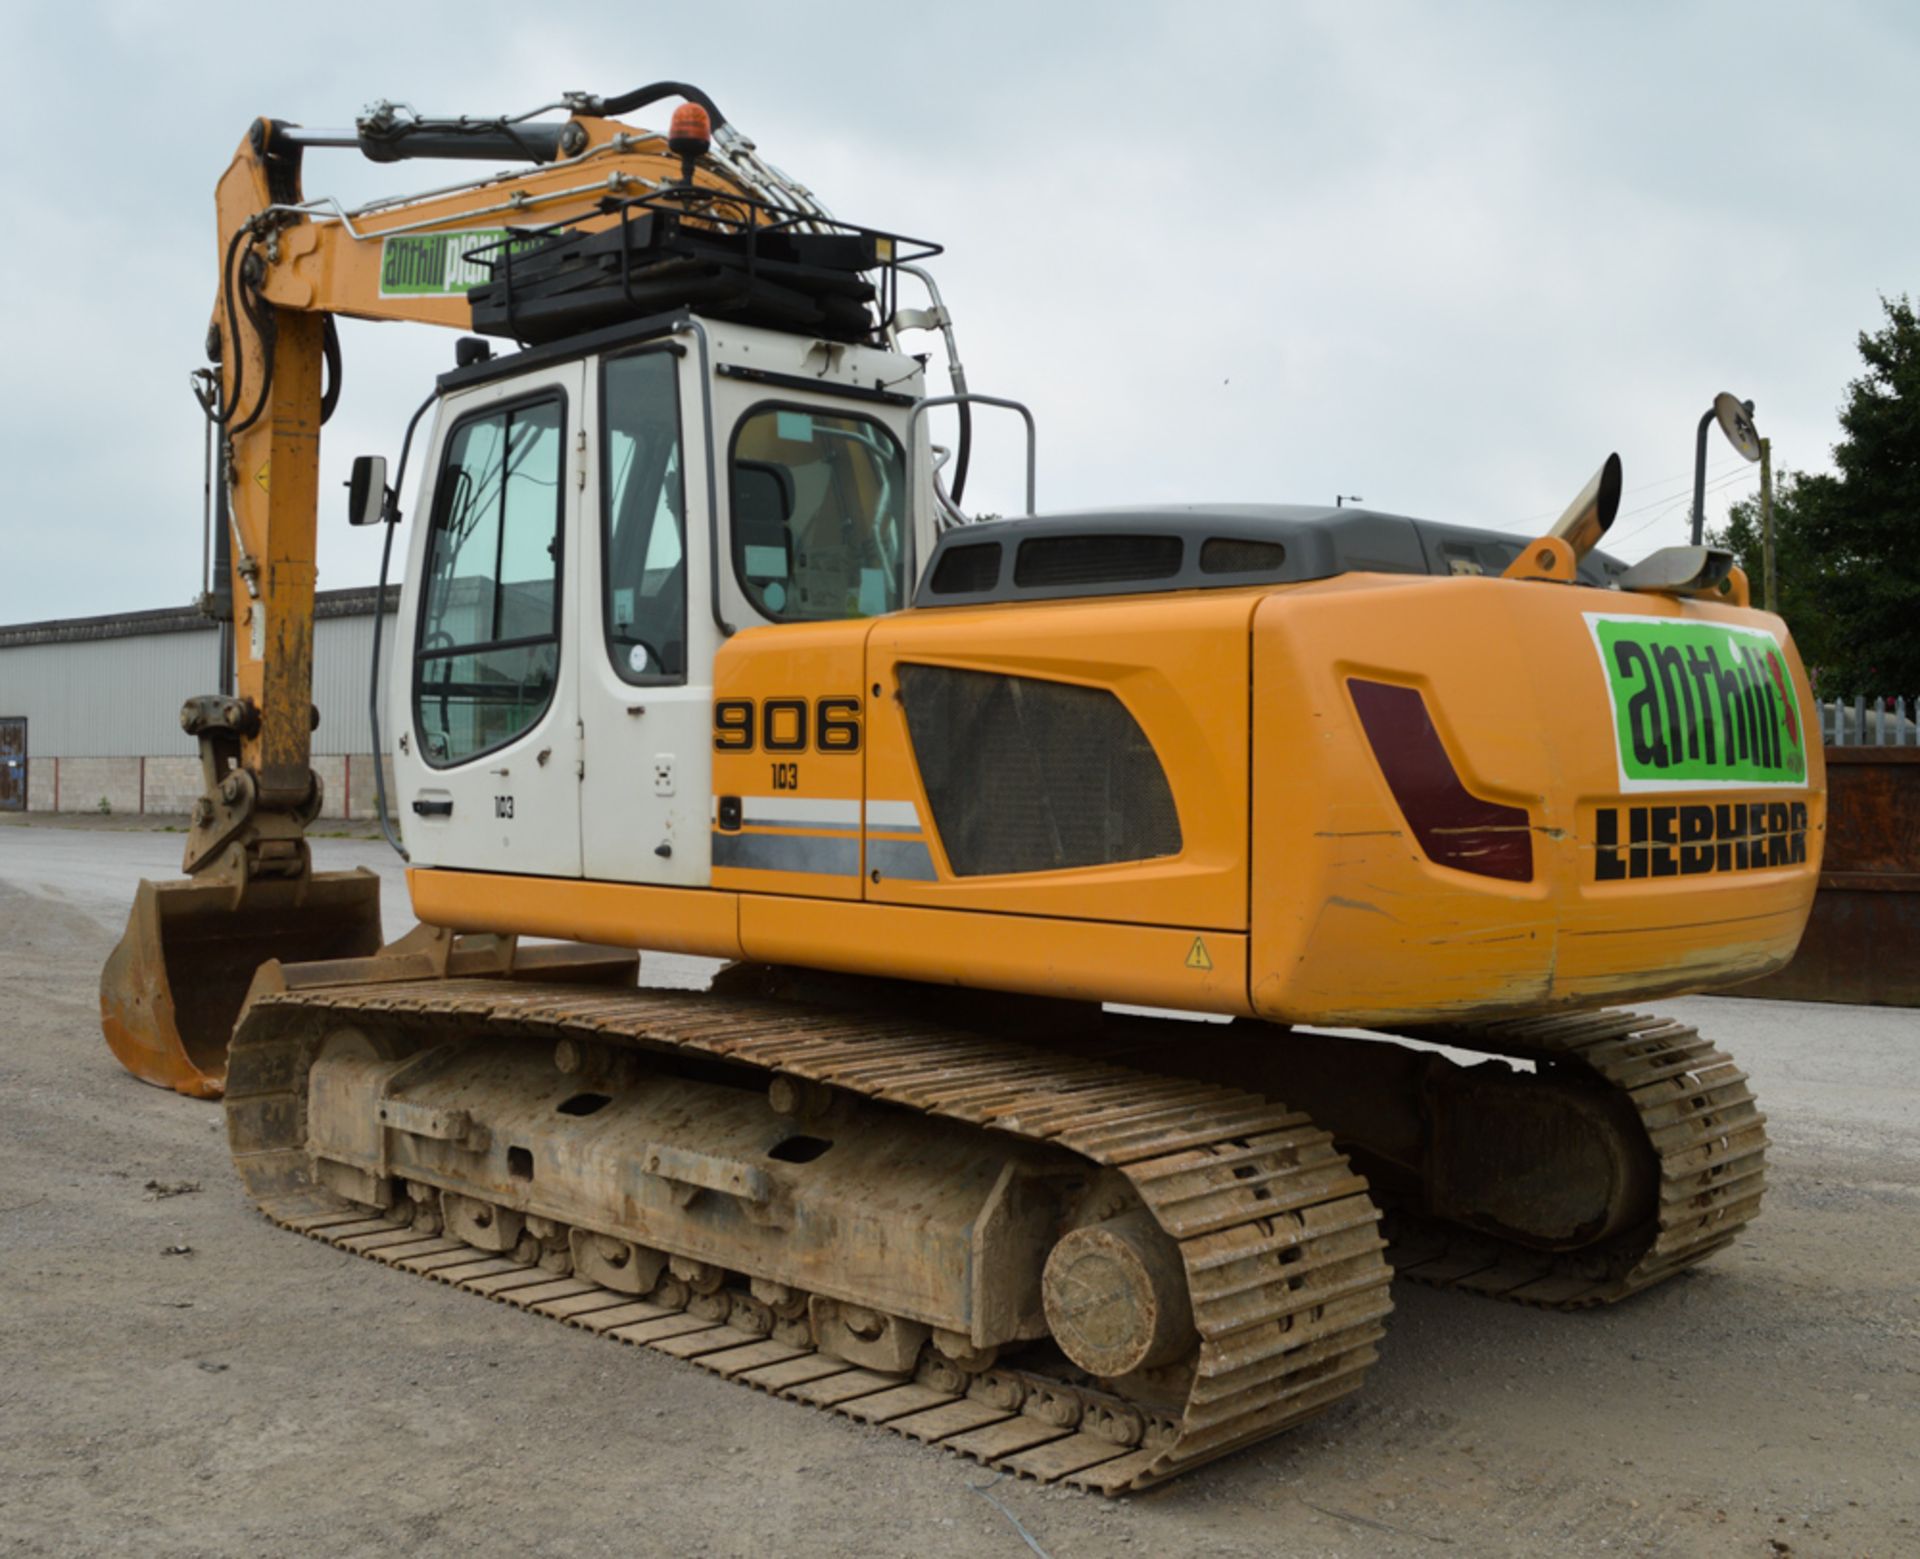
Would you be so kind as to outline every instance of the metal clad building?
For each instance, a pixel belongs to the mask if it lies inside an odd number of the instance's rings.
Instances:
[[[218,689],[218,628],[191,606],[0,628],[0,747],[25,746],[25,785],[0,786],[0,808],[39,810],[184,813],[201,791],[196,743],[180,730],[178,715],[184,699]],[[371,731],[366,707],[372,656],[375,590],[322,591],[316,598],[314,697],[321,721],[314,735],[314,766],[326,790],[325,816],[372,816],[374,805]],[[397,589],[386,601],[389,646]]]

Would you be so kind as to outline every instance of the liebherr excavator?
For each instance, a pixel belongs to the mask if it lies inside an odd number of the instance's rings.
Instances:
[[[220,273],[204,402],[214,427],[238,684],[185,706],[206,774],[180,881],[144,885],[101,985],[106,1038],[136,1075],[224,1103],[235,1166],[268,1218],[332,1245],[1032,1476],[1112,1492],[1148,1485],[1300,1422],[1357,1389],[1384,1332],[1391,1272],[1547,1307],[1603,1305],[1662,1281],[1725,1246],[1759,1209],[1766,1135],[1741,1071],[1686,1026],[1607,1004],[1733,984],[1777,968],[1794,952],[1819,872],[1825,781],[1800,659],[1723,552],[1673,547],[1629,568],[1596,548],[1620,500],[1617,457],[1538,539],[1347,508],[1217,505],[1035,514],[1030,417],[1026,514],[974,520],[962,509],[974,412],[1018,404],[968,391],[924,243],[834,219],[691,86],[667,84],[504,120],[432,119],[384,104],[341,133],[257,120],[218,187]],[[322,805],[309,757],[318,433],[342,387],[333,316],[431,322],[470,331],[410,428],[393,484],[377,459],[355,463],[350,518],[396,532],[405,467],[429,409],[386,701],[415,932],[382,947],[374,876],[313,871],[304,831]],[[373,159],[486,158],[510,171],[352,210],[303,195],[303,155],[351,144]],[[641,952],[727,960],[707,992],[641,987]],[[912,332],[943,336],[954,393],[930,395]],[[678,97],[664,137],[614,117]],[[955,448],[935,447],[927,411],[957,407]]]

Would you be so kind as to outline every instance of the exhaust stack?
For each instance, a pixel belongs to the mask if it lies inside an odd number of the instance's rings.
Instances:
[[[1595,547],[1610,527],[1618,511],[1622,489],[1622,463],[1617,453],[1612,453],[1547,534],[1567,541],[1573,548],[1576,558],[1583,557]]]

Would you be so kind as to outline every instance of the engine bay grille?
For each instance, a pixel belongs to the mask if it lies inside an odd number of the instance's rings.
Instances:
[[[898,671],[911,741],[940,841],[956,876],[1035,872],[1144,860],[1178,854],[1183,846],[1180,822],[1164,770],[1138,722],[1111,691],[1061,682],[932,665],[902,664]]]

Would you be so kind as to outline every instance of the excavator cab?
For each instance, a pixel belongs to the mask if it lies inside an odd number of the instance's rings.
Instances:
[[[407,564],[408,591],[394,629],[386,697],[394,732],[394,803],[413,866],[679,888],[712,887],[714,778],[716,673],[728,644],[797,643],[811,625],[863,622],[905,606],[936,539],[924,421],[913,416],[922,365],[894,349],[836,343],[681,311],[597,333],[589,343],[505,355],[445,373]]]

